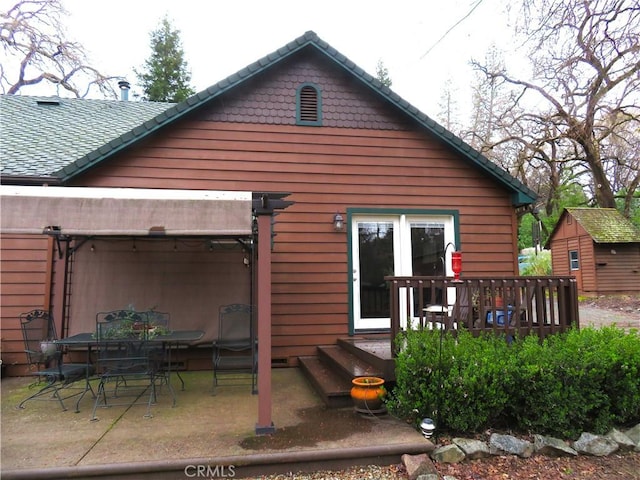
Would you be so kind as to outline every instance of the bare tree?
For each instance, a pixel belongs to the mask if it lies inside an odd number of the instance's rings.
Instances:
[[[496,76],[477,75],[472,88],[472,104],[470,134],[470,144],[479,150],[485,153],[493,147],[492,139],[496,137],[499,133],[502,116],[508,114],[507,104],[509,92],[504,89],[504,81]],[[504,71],[504,63],[501,52],[492,44],[485,57],[485,65],[492,71]]]
[[[628,212],[640,184],[637,154],[640,131],[640,7],[637,0],[523,0],[524,11],[520,17],[519,32],[524,35],[532,70],[532,79],[517,78],[494,66],[474,62],[475,67],[489,79],[504,81],[519,90],[513,101],[523,113],[510,120],[510,137],[522,142],[522,132],[528,132],[529,159],[546,157],[552,163],[562,162],[573,171],[574,179],[588,174],[589,181],[582,181],[585,188],[591,191],[594,205],[616,208],[616,196],[624,202],[623,211]]]
[[[59,0],[20,0],[7,11],[0,13],[0,40],[5,58],[0,65],[0,83],[3,93],[15,94],[26,87],[48,82],[71,93],[78,98],[85,97],[94,85],[103,95],[117,97],[117,93],[109,81],[115,78],[106,76],[88,64],[86,53],[81,45],[66,38],[61,20],[67,13]]]
[[[459,95],[457,90],[451,78],[446,78],[439,102],[438,120],[442,123],[444,127],[457,134],[460,127],[458,117],[458,103],[457,99]]]

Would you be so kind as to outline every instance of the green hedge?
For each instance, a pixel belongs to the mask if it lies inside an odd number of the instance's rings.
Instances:
[[[476,432],[491,428],[501,428],[574,438],[584,431],[603,434],[612,427],[640,421],[640,336],[634,331],[629,334],[613,326],[601,329],[588,328],[550,336],[541,343],[537,336],[529,336],[508,342],[504,337],[488,334],[477,338],[462,330],[455,339],[450,333],[435,331],[408,332],[402,339],[401,351],[396,364],[396,386],[388,397],[388,407],[394,414],[417,423],[425,416],[439,420],[439,429],[454,432]]]

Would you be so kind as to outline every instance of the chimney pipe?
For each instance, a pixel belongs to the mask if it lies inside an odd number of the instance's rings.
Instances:
[[[126,80],[122,80],[118,82],[118,85],[121,91],[121,100],[124,101],[128,101],[128,95],[130,87],[130,83]]]

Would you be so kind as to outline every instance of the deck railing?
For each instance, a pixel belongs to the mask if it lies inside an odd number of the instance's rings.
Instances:
[[[564,332],[571,328],[579,328],[577,284],[574,277],[527,277],[467,278],[459,280],[440,277],[401,277],[392,276],[384,278],[390,283],[391,333],[392,351],[396,356],[396,338],[400,332],[410,329],[441,328],[455,332],[462,327],[475,335],[485,332],[492,332],[512,336],[535,334],[542,338],[550,334]]]

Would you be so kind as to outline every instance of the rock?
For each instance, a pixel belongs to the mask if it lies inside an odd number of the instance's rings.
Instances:
[[[534,446],[535,452],[540,454],[554,457],[569,456],[576,456],[579,454],[565,442],[562,440],[556,438],[539,435],[534,435]]]
[[[447,445],[437,448],[431,453],[431,457],[434,461],[442,463],[457,463],[465,459],[465,454],[458,446],[454,444]]]
[[[636,443],[628,436],[624,433],[614,428],[608,433],[605,437],[610,439],[617,443],[620,449],[620,450],[627,451],[633,450],[636,447]]]
[[[640,424],[637,424],[637,425],[629,429],[624,432],[636,445],[636,446],[640,446]]]
[[[438,473],[434,473],[436,474],[425,474],[418,476],[416,480],[439,480],[439,478],[440,478]]]
[[[596,456],[606,456],[616,451],[619,447],[617,443],[609,438],[603,436],[591,434],[587,432],[583,432],[578,439],[573,443],[573,447],[578,453]]]
[[[425,454],[414,455],[404,454],[401,459],[407,471],[410,480],[428,480],[421,477],[434,474],[436,475],[435,480],[438,480],[438,473],[430,458]]]
[[[509,454],[516,455],[522,458],[530,458],[534,451],[534,445],[528,441],[519,439],[510,435],[496,434],[491,434],[489,441],[489,449],[491,454],[494,455]]]
[[[490,456],[489,448],[486,443],[478,440],[473,439],[459,438],[453,438],[452,441],[462,450],[465,455],[466,459],[472,460],[476,459],[485,458]]]

